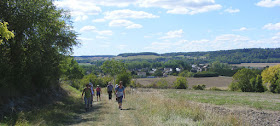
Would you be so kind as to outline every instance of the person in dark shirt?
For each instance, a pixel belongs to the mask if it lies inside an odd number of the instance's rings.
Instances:
[[[107,86],[107,90],[109,98],[110,101],[112,98],[112,97],[113,86],[110,81],[109,84]]]

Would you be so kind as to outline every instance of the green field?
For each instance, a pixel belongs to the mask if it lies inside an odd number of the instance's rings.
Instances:
[[[235,107],[237,106],[247,108],[252,108],[262,110],[267,110],[280,111],[280,95],[276,94],[268,93],[251,93],[241,92],[221,91],[216,91],[202,90],[204,91],[198,90],[175,90],[169,89],[171,90],[161,90],[166,96],[167,97],[176,99],[181,100],[186,100],[198,102],[203,103],[207,103],[216,105],[220,105],[228,107]]]

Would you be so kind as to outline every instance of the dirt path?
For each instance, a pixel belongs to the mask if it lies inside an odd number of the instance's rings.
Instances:
[[[84,111],[86,110],[80,110],[84,112],[77,114],[77,115],[72,124],[69,124],[75,126],[93,125],[97,125],[124,126],[131,126],[135,125],[140,124],[138,120],[134,117],[136,111],[132,107],[127,104],[125,104],[126,100],[125,98],[124,101],[123,110],[118,110],[118,105],[113,96],[113,100],[108,100],[108,95],[106,94],[102,94],[101,99],[102,97],[102,101],[96,101],[96,96],[94,99],[93,107],[87,112]],[[126,99],[130,99],[129,95]]]

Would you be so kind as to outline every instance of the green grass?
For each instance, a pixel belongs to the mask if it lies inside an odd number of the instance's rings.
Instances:
[[[169,97],[170,98],[179,99],[183,99],[197,102],[206,103],[217,105],[223,105],[231,107],[234,106],[246,107],[265,110],[269,110],[280,111],[280,98],[279,94],[259,93],[248,93],[240,92],[220,91],[208,91],[204,90],[204,91],[184,90],[179,90],[181,91],[175,90],[164,90],[165,95]]]

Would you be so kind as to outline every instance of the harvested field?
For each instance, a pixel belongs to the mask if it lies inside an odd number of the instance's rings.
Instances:
[[[215,87],[217,87],[223,89],[227,89],[230,84],[232,81],[232,77],[225,77],[222,76],[218,77],[213,77],[195,78],[187,78],[188,84],[190,89],[193,85],[203,84],[206,85],[206,88]],[[163,79],[164,79],[171,85],[173,85],[173,82],[176,81],[177,76],[169,76],[165,78],[141,78],[136,80],[136,83],[138,83],[142,85],[146,86],[150,84],[155,83],[160,80]]]
[[[232,66],[245,67],[263,67],[270,66],[271,67],[272,66],[279,65],[280,63],[243,63],[239,64],[231,64]]]

